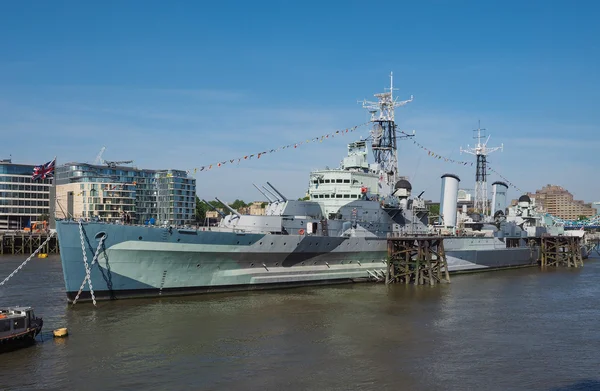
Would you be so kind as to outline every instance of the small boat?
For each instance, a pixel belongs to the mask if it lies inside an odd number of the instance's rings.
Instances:
[[[36,317],[32,307],[2,307],[0,310],[0,353],[13,350],[31,345],[35,342],[35,338],[41,331],[43,324],[43,319]]]

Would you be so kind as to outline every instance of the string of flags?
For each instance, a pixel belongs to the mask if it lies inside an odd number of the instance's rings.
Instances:
[[[413,139],[413,143],[422,149],[428,152],[428,155],[441,160],[443,159],[446,162],[448,162],[466,166],[473,166],[473,162],[460,161],[445,157],[434,152],[430,150]],[[491,167],[490,167],[488,163],[487,168],[488,170],[494,173],[504,180],[508,185],[512,187],[518,191],[522,193],[523,191]]]
[[[428,152],[428,155],[441,160],[443,159],[446,162],[448,162],[466,166],[468,165],[473,166],[473,162],[461,161],[445,157],[436,153],[435,152],[430,150],[416,141],[414,139],[413,142],[416,145],[420,148]]]
[[[507,179],[491,167],[488,165],[487,164],[487,168],[491,171],[493,172],[501,178],[510,186],[514,188],[521,193],[523,193],[523,191]]]
[[[305,144],[318,142],[322,142],[331,138],[353,132],[360,127],[368,124],[371,122],[367,122],[353,127],[340,130],[327,134],[309,139],[304,140],[296,143],[290,144],[277,148],[266,150],[252,154],[242,156],[237,158],[225,160],[208,165],[195,168],[192,170],[188,170],[188,173],[196,174],[198,172],[207,171],[212,169],[219,168],[227,164],[239,163],[243,161],[250,160],[254,158],[258,159],[267,154],[271,154],[286,149],[297,148]]]

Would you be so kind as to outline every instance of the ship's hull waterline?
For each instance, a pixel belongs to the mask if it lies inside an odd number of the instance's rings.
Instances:
[[[116,299],[279,288],[367,281],[374,275],[384,276],[387,253],[387,242],[385,238],[285,235],[185,230],[139,226],[129,226],[95,223],[83,223],[83,241],[88,262],[92,261],[100,236],[105,238],[97,263],[92,267],[91,280],[96,299]],[[479,271],[533,265],[537,257],[537,251],[526,248],[505,248],[503,242],[495,238],[449,238],[444,242],[450,272]],[[78,223],[61,221],[57,224],[64,277],[68,300],[74,299],[85,277],[85,270]],[[91,295],[87,283],[78,300],[91,300]]]

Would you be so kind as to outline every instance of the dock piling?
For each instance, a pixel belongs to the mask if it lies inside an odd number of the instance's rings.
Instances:
[[[443,244],[443,237],[435,236],[412,237],[404,236],[388,236],[388,258],[386,274],[386,284],[397,283],[424,285],[435,285],[442,282],[450,282],[448,267]]]

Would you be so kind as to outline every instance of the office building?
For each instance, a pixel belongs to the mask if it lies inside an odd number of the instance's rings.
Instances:
[[[50,189],[52,185],[52,178],[32,180],[32,176],[34,165],[20,164],[13,163],[10,159],[0,160],[0,230],[21,230],[27,227],[31,227],[33,223],[48,219],[50,212]]]
[[[530,198],[535,198],[536,204],[542,207],[544,211],[556,217],[568,220],[576,220],[582,216],[589,217],[594,216],[596,212],[591,203],[586,203],[580,200],[574,200],[573,195],[563,187],[550,184],[533,193],[528,193]]]

